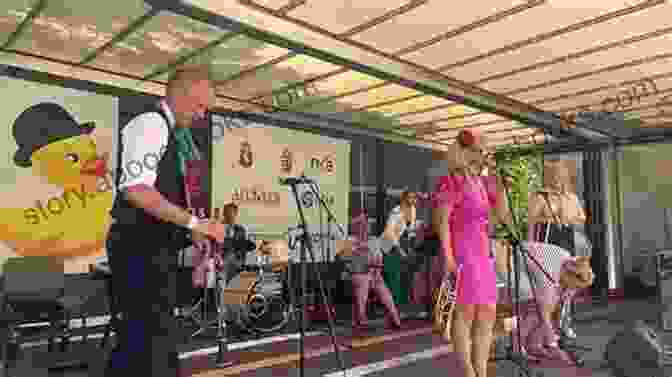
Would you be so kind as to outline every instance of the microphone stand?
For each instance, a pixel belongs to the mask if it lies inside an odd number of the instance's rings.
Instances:
[[[347,234],[338,222],[331,210],[320,194],[319,187],[316,183],[313,183],[308,185],[315,197],[317,197],[321,206],[325,211],[327,215],[327,226],[329,230],[327,245],[330,247],[332,239],[331,234],[331,225],[335,224],[343,240],[347,238]],[[331,340],[336,349],[335,320],[332,315],[331,307],[328,305],[332,302],[329,291],[324,286],[324,285],[320,270],[317,270],[318,276],[318,280],[324,303],[327,308],[327,316]],[[342,371],[343,369],[343,363],[340,357],[340,354],[337,350],[337,358]],[[330,264],[330,259],[326,261]]]
[[[300,223],[299,227],[303,230],[301,235],[302,239],[301,244],[299,278],[301,286],[301,301],[299,315],[299,348],[300,352],[299,361],[299,377],[305,377],[305,345],[304,341],[305,333],[305,325],[307,289],[307,276],[306,251],[310,252],[313,260],[315,260],[311,235],[308,231],[307,223],[302,205],[297,188],[298,184],[307,184],[307,182],[288,181],[287,184],[291,186],[292,193],[296,202]],[[340,353],[340,349],[336,343],[331,310],[325,294],[324,286],[319,269],[316,270],[318,282],[320,286],[322,299],[324,304],[327,308],[327,313],[332,341],[339,366],[345,376],[345,372]],[[319,202],[324,204],[321,199],[318,194]]]
[[[520,292],[520,284],[521,278],[520,273],[521,259],[527,251],[522,247],[522,238],[518,231],[518,222],[513,212],[510,189],[504,184],[505,194],[508,208],[511,219],[511,224],[504,222],[509,232],[509,242],[511,246],[513,261],[513,265],[508,269],[507,276],[507,280],[508,294],[511,300],[512,306],[512,316],[519,321],[521,317]],[[493,361],[497,362],[502,361],[509,361],[518,367],[520,377],[523,373],[528,377],[533,377],[527,356],[522,349],[522,340],[519,323],[517,323],[515,329],[509,336],[511,344],[504,357],[496,357]],[[531,283],[529,267],[525,270]],[[544,372],[538,372],[537,376],[542,377]],[[507,266],[510,262],[509,256],[507,256]],[[513,349],[517,343],[519,350]],[[517,338],[518,342],[514,342],[514,336]],[[512,278],[512,267],[514,276],[513,281]]]

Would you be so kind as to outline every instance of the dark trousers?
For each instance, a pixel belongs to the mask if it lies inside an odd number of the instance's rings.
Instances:
[[[131,226],[114,224],[110,229],[106,246],[109,251],[109,260],[112,273],[112,285],[117,306],[122,318],[119,325],[117,345],[110,358],[105,377],[126,377],[137,375],[152,377],[177,377],[179,373],[179,364],[177,346],[179,338],[177,324],[173,314],[175,303],[177,269],[178,265],[177,252],[166,239],[172,239],[167,233],[162,242],[151,242],[147,236],[151,228],[135,225]]]

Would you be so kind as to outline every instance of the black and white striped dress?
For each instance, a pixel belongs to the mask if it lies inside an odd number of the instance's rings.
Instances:
[[[572,258],[571,254],[566,250],[558,246],[550,244],[537,242],[522,242],[523,253],[520,255],[519,275],[521,279],[520,284],[520,295],[522,300],[530,300],[534,298],[536,292],[537,301],[544,303],[552,303],[557,302],[558,296],[560,294],[558,285],[561,268],[564,263]]]
[[[574,232],[575,230],[573,225],[566,224],[544,223],[530,225],[530,239],[537,242],[549,243],[563,248],[568,251],[573,255],[575,255],[575,251]]]

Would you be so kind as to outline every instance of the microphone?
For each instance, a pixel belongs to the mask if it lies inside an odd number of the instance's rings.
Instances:
[[[283,186],[291,185],[308,184],[312,184],[316,182],[312,179],[302,176],[300,177],[285,177],[287,178],[280,177],[279,180],[280,185],[285,185]]]

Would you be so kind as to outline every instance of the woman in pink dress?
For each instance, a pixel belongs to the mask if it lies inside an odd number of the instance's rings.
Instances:
[[[459,135],[452,151],[453,167],[447,176],[441,177],[435,191],[434,205],[439,227],[438,232],[441,240],[446,272],[457,273],[459,279],[456,302],[452,326],[452,340],[464,370],[464,377],[486,377],[496,311],[497,293],[495,261],[491,256],[488,232],[490,211],[494,209],[499,221],[508,221],[508,213],[504,191],[499,189],[500,183],[495,177],[480,177],[481,170],[485,162],[484,144],[482,136],[471,130],[462,130]]]

